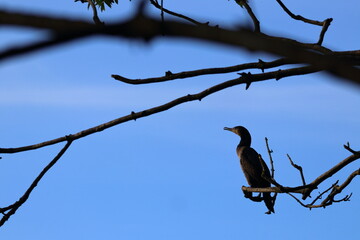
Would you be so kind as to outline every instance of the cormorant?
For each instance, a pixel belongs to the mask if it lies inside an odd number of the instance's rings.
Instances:
[[[270,187],[271,184],[268,181],[261,177],[263,169],[262,165],[259,158],[259,154],[252,148],[250,147],[251,143],[251,136],[249,132],[245,127],[241,126],[237,126],[232,128],[225,127],[224,129],[232,132],[240,136],[241,140],[236,149],[236,152],[240,160],[240,164],[246,179],[248,183],[251,187],[258,188]],[[263,199],[269,211],[265,213],[269,214],[274,213],[274,204],[272,199],[270,193],[263,193]],[[270,171],[264,161],[265,170],[264,174],[270,178]]]

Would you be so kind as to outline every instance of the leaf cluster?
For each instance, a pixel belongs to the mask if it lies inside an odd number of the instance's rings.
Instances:
[[[118,4],[118,0],[88,0],[90,1],[86,0],[74,0],[74,2],[78,2],[79,1],[83,3],[88,3],[88,8],[89,8],[91,4],[88,2],[91,1],[102,11],[106,10],[105,9],[105,4],[110,8],[111,8],[113,3],[114,3]]]

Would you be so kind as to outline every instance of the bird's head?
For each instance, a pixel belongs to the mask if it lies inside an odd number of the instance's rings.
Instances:
[[[245,136],[243,135],[248,134],[249,136],[249,132],[245,127],[241,126],[237,126],[232,128],[226,127],[224,127],[224,130],[227,130],[232,132],[236,134],[241,137],[241,136]]]
[[[251,144],[251,136],[249,132],[245,127],[241,126],[237,126],[232,128],[226,127],[224,127],[224,130],[227,130],[232,132],[241,137],[240,145],[243,146],[250,146]]]

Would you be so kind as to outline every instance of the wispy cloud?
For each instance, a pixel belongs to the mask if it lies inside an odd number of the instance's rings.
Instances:
[[[344,86],[328,83],[330,84],[316,84],[309,86],[305,84],[301,85],[282,85],[252,86],[252,88],[246,91],[240,86],[223,91],[207,98],[202,101],[200,107],[194,104],[188,104],[188,108],[192,109],[195,105],[197,110],[201,109],[224,112],[233,111],[249,111],[253,113],[275,113],[277,112],[291,114],[322,114],[335,111],[341,114],[354,107],[355,103],[360,103],[360,97],[356,91]],[[81,86],[73,87],[62,86],[28,87],[24,88],[18,87],[3,87],[0,92],[0,106],[48,107],[95,108],[130,107],[143,109],[160,105],[189,93],[195,93],[196,91],[189,92],[187,88],[169,85],[161,86],[157,85],[151,86],[126,86],[116,87],[112,86]]]

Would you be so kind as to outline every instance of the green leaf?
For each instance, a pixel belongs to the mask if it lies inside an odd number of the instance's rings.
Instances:
[[[105,9],[105,8],[107,5],[110,9],[111,8],[113,3],[118,4],[118,0],[91,0],[94,2],[95,6],[96,6],[102,11],[106,10]],[[82,1],[80,2],[84,3],[88,3],[88,1],[86,0],[74,0],[74,2]],[[90,4],[88,4],[88,7],[90,7]],[[104,5],[106,4],[106,6]]]

